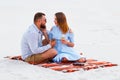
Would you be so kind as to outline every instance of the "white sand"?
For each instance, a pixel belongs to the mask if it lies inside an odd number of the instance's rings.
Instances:
[[[31,26],[34,13],[38,12],[38,11],[47,13],[46,14],[47,20],[47,26],[49,30],[54,24],[53,22],[54,18],[54,13],[61,11],[65,13],[66,14],[69,25],[73,30],[75,35],[75,44],[76,44],[75,48],[77,52],[83,52],[86,57],[89,58],[93,58],[99,60],[108,61],[119,64],[120,65],[120,59],[119,55],[120,51],[120,4],[119,6],[120,1],[118,0],[72,0],[66,1],[68,0],[62,0],[58,1],[56,0],[52,0],[51,2],[48,0],[39,1],[31,0],[23,0],[19,1],[15,0],[1,0],[0,3],[0,56],[0,80],[53,80],[120,80],[120,66],[115,67],[107,68],[101,68],[93,70],[88,71],[84,71],[82,70],[72,73],[64,73],[40,67],[39,67],[25,63],[26,62],[8,60],[3,58],[4,56],[13,55],[20,55],[20,42],[22,35],[30,24]]]

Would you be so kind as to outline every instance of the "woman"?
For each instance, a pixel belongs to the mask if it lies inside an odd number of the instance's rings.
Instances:
[[[72,61],[85,62],[85,58],[82,58],[79,53],[76,53],[73,48],[74,46],[74,42],[73,38],[74,36],[71,30],[68,26],[67,22],[66,17],[63,12],[59,12],[55,14],[55,21],[54,19],[55,26],[53,26],[50,32],[49,36],[50,40],[55,39],[56,41],[55,49],[56,49],[58,53],[57,56],[52,60],[55,62],[63,62]]]

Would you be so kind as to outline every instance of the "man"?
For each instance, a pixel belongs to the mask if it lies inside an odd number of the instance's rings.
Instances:
[[[40,12],[39,12],[35,14],[34,19],[34,24],[31,25],[28,29],[23,36],[21,46],[22,55],[22,59],[27,62],[34,64],[38,64],[43,62],[47,62],[47,61],[52,59],[52,58],[56,56],[57,53],[55,49],[52,48],[54,47],[56,42],[54,41],[56,40],[49,41],[48,38],[48,33],[46,29],[46,25],[45,27],[46,21],[45,14]],[[42,43],[42,38],[44,35],[45,39],[44,43],[49,43],[47,44],[46,45]]]

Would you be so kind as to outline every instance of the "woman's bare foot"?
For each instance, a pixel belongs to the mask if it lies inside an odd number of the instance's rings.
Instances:
[[[63,57],[61,62],[64,63],[69,62],[69,60],[65,57]]]
[[[83,57],[78,60],[77,61],[77,62],[84,63],[86,62],[86,58]]]

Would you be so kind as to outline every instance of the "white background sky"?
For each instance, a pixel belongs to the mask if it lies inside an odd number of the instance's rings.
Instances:
[[[16,55],[21,53],[20,50],[20,43],[22,35],[29,25],[31,25],[33,21],[33,17],[36,12],[42,12],[46,13],[47,21],[47,26],[49,30],[54,24],[53,21],[55,13],[61,11],[65,13],[68,21],[69,26],[73,29],[75,36],[75,45],[76,43],[75,49],[79,52],[84,52],[86,56],[91,57],[110,60],[116,58],[115,62],[116,61],[120,58],[117,56],[120,52],[120,4],[119,6],[120,1],[118,0],[59,0],[61,1],[55,0],[50,1],[48,0],[19,0],[21,1],[15,0],[0,0],[0,56],[1,58],[8,55]]]
[[[91,57],[98,60],[105,61],[109,61],[115,63],[120,64],[120,56],[119,58],[120,50],[120,0],[0,0],[0,76],[0,80],[46,80],[57,80],[70,80],[120,80],[120,66],[109,68],[102,68],[96,69],[89,71],[85,71],[81,70],[74,73],[62,73],[48,69],[40,67],[37,67],[33,65],[30,65],[26,63],[18,61],[14,61],[5,59],[1,59],[5,56],[12,55],[16,55],[21,54],[20,49],[20,44],[21,38],[24,32],[25,32],[29,25],[31,25],[33,21],[33,17],[36,12],[42,12],[46,13],[47,21],[47,28],[49,29],[54,25],[53,21],[55,13],[61,11],[65,13],[70,27],[73,31],[75,35],[75,48],[77,52],[83,52],[86,57],[91,58]]]

